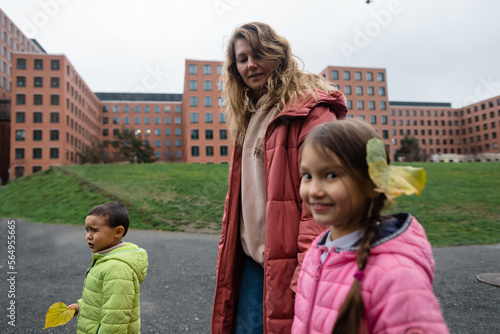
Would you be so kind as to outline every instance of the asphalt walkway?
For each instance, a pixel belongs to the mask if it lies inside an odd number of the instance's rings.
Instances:
[[[89,264],[91,254],[85,241],[85,231],[83,226],[75,226],[29,223],[19,220],[9,224],[5,218],[0,223],[0,269],[3,276],[0,280],[0,333],[17,333],[21,334],[40,333],[44,325],[46,311],[51,304],[61,301],[68,305],[80,298],[84,274]],[[130,230],[125,240],[133,242],[146,249],[149,254],[149,270],[146,280],[141,286],[141,303],[142,333],[210,333],[210,320],[215,281],[215,270],[219,235],[176,233],[154,231]],[[475,277],[482,273],[500,273],[500,245],[435,248],[436,267],[435,292],[440,301],[444,316],[451,333],[466,334],[472,333],[491,334],[500,333],[500,288],[479,282]],[[15,224],[15,268],[8,268],[8,238]],[[76,320],[74,319],[64,326],[46,329],[42,333],[75,333]],[[11,309],[14,301],[15,310]]]

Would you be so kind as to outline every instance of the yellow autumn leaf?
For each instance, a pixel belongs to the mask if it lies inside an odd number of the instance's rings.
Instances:
[[[409,166],[391,166],[387,164],[386,152],[385,145],[381,139],[373,138],[367,142],[367,155],[366,159],[368,164],[370,177],[377,187],[375,190],[384,194],[392,201],[397,197],[403,194],[410,195],[415,194],[419,195],[426,183],[426,175],[423,168],[417,168]]]
[[[42,330],[46,328],[53,327],[66,324],[68,322],[73,318],[75,313],[75,309],[68,309],[66,305],[62,302],[58,302],[50,306],[47,312],[45,326]]]

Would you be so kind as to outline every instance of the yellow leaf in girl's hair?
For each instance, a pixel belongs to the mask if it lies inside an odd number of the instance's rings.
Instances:
[[[426,183],[426,175],[423,168],[417,168],[409,166],[388,166],[385,145],[381,139],[373,138],[367,142],[367,154],[366,159],[368,166],[370,177],[377,187],[375,191],[385,194],[388,199],[392,201],[397,197],[403,194],[410,195],[415,194],[419,195]]]
[[[69,309],[63,302],[59,302],[50,306],[47,312],[45,326],[42,330],[46,328],[53,327],[66,324],[68,322],[73,318],[75,313],[75,309]]]

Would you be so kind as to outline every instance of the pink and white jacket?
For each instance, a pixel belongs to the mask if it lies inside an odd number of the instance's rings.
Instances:
[[[421,333],[434,334],[449,333],[441,312],[439,303],[433,292],[434,261],[430,244],[427,239],[423,228],[414,217],[408,214],[396,214],[391,218],[382,222],[376,234],[364,273],[364,277],[360,283],[365,309],[367,329],[369,334],[388,333]],[[357,246],[345,249],[332,248],[323,265],[321,261],[322,247],[327,237],[326,231],[315,239],[305,257],[299,278],[295,303],[295,312],[292,333],[331,333],[339,311],[353,282],[357,266]]]

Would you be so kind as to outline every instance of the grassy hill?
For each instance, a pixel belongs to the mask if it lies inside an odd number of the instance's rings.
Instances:
[[[176,231],[219,232],[227,186],[228,165],[168,164],[118,164],[114,165],[86,165],[61,167],[45,171],[13,181],[0,189],[0,217],[25,218],[32,221],[83,225],[86,214],[93,206],[109,200],[116,200],[125,204],[129,211],[132,227]],[[437,164],[427,163],[413,164],[426,168],[428,183],[420,196],[400,197],[388,211],[393,212],[405,211],[413,214],[424,226],[432,244],[436,246],[500,243],[500,194],[500,163],[489,163]]]

